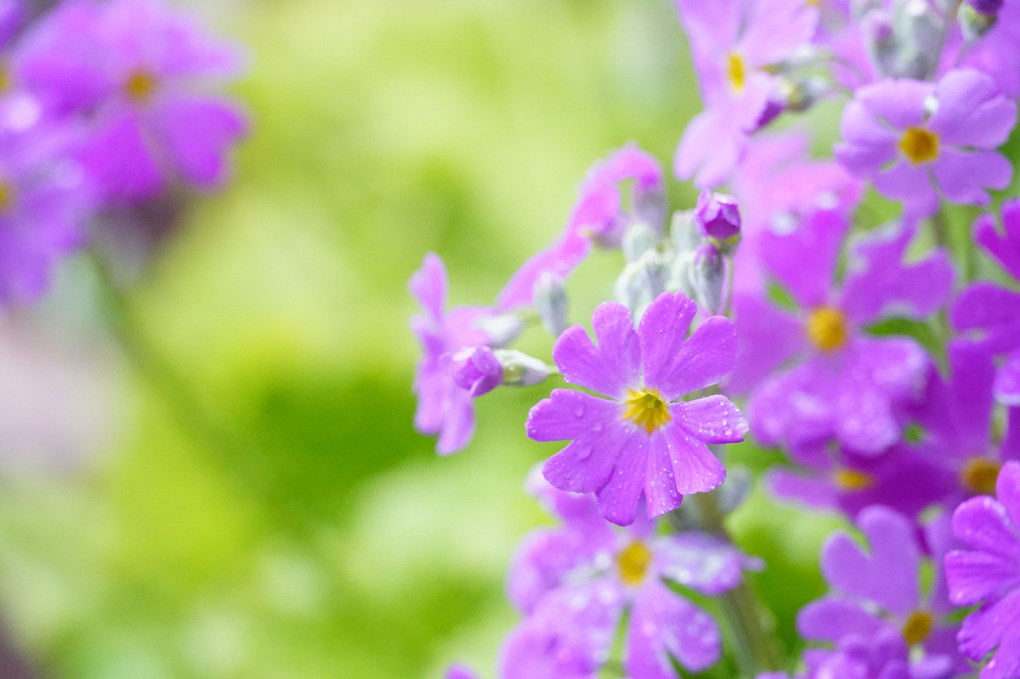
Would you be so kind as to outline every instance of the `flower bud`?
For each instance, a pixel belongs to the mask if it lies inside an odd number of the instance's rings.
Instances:
[[[700,308],[711,314],[717,313],[720,308],[725,280],[725,268],[722,255],[714,245],[707,243],[698,248],[688,272],[691,287],[694,293],[694,298]]]
[[[563,332],[568,325],[568,312],[569,302],[562,278],[553,274],[546,272],[539,277],[534,286],[534,305],[543,326],[552,336],[557,336]]]
[[[976,2],[961,4],[957,14],[958,22],[965,37],[969,40],[975,40],[983,36],[996,25],[998,17],[998,6],[1001,6],[1001,2]]]
[[[555,370],[540,360],[516,350],[496,350],[494,353],[502,367],[502,384],[508,386],[531,386],[543,382]]]
[[[518,337],[523,329],[523,321],[520,316],[512,313],[505,313],[497,315],[482,317],[475,322],[475,326],[487,335],[489,344],[493,346],[503,346],[511,342]]]
[[[695,220],[702,234],[706,237],[719,242],[724,242],[739,235],[741,226],[741,218],[736,199],[726,194],[712,192],[706,189],[699,195],[695,210]]]
[[[655,249],[659,242],[659,234],[644,222],[635,222],[625,231],[621,245],[625,259],[629,263],[636,261],[644,252]]]
[[[504,368],[492,349],[486,346],[467,347],[449,356],[446,370],[456,384],[469,392],[472,397],[477,397],[491,391],[503,381],[504,375]]]
[[[669,274],[669,263],[664,255],[654,250],[648,250],[636,261],[627,265],[614,285],[614,298],[629,308],[637,317],[662,292],[666,290]]]

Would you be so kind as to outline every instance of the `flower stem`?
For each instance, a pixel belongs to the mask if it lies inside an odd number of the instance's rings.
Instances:
[[[782,663],[774,635],[768,623],[768,615],[753,589],[745,580],[720,598],[721,611],[734,636],[735,646],[734,650],[742,675],[751,677],[763,672],[780,670]],[[694,494],[694,498],[703,529],[733,542],[724,524],[724,515],[718,503],[716,492]]]

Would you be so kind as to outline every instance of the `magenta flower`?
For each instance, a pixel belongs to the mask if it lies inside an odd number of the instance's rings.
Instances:
[[[246,120],[233,103],[205,91],[208,83],[236,76],[240,61],[236,53],[203,33],[192,20],[156,0],[115,0],[104,4],[86,0],[69,0],[45,17],[24,39],[13,64],[18,82],[59,110],[86,116],[94,126],[80,150],[81,161],[108,199],[130,201],[154,196],[174,180],[208,190],[221,184],[227,173],[226,154],[246,130]]]
[[[597,347],[580,324],[567,329],[556,342],[552,353],[565,381],[610,397],[602,398],[578,391],[559,389],[531,409],[526,425],[528,436],[537,441],[573,440],[545,463],[544,475],[554,487],[569,491],[596,494],[603,517],[622,526],[633,523],[641,496],[646,500],[649,515],[655,517],[678,507],[684,494],[709,491],[724,481],[725,469],[705,444],[739,442],[748,426],[738,408],[724,396],[711,396],[687,402],[678,400],[686,394],[714,385],[734,368],[737,338],[731,321],[721,317],[710,317],[686,340],[687,332],[698,308],[682,293],[663,293],[647,308],[635,332],[630,312],[621,304],[610,302],[598,306],[592,317]]]
[[[766,445],[782,445],[788,448],[824,447],[833,437],[847,450],[866,455],[878,455],[899,439],[902,426],[896,408],[921,391],[929,360],[924,350],[913,338],[896,336],[872,337],[865,332],[865,327],[891,315],[922,318],[939,309],[951,288],[953,272],[944,252],[939,251],[922,260],[905,264],[903,258],[916,230],[908,227],[890,227],[859,241],[853,249],[843,286],[833,289],[839,249],[849,226],[846,216],[836,211],[818,211],[791,233],[768,232],[758,245],[765,265],[776,281],[788,292],[799,309],[781,309],[758,296],[736,296],[735,307],[740,344],[738,365],[729,386],[734,391],[752,390],[748,410],[755,436]]]
[[[447,278],[442,261],[435,253],[427,253],[421,268],[413,274],[409,282],[409,290],[422,306],[422,311],[412,317],[411,326],[422,346],[423,354],[417,366],[414,388],[418,401],[414,422],[417,430],[428,435],[438,435],[437,453],[450,454],[465,447],[474,433],[474,412],[470,388],[474,382],[481,381],[480,389],[487,385],[487,377],[469,375],[471,368],[455,365],[451,375],[451,361],[463,348],[483,345],[490,342],[490,337],[476,325],[478,321],[492,315],[492,310],[482,307],[458,307],[446,312]],[[482,357],[482,369],[491,372],[491,366]],[[458,384],[457,379],[467,383],[467,388]]]
[[[902,201],[908,214],[922,216],[935,213],[942,198],[954,203],[984,205],[990,201],[986,189],[1004,189],[1012,176],[1011,163],[995,150],[1006,141],[1016,122],[1016,104],[1000,94],[992,77],[970,69],[951,70],[936,83],[904,79],[888,79],[860,88],[843,112],[840,131],[844,141],[835,147],[835,155],[847,170],[857,176],[872,180],[876,189],[885,196]]]
[[[44,118],[38,104],[30,98],[15,95],[0,103],[0,303],[33,301],[48,289],[52,271],[58,259],[80,246],[84,239],[83,226],[95,206],[92,193],[79,166],[69,158],[69,129]]]
[[[664,219],[662,171],[657,161],[634,145],[628,145],[592,165],[579,191],[580,196],[572,211],[568,224],[555,242],[526,261],[512,277],[497,298],[497,305],[501,310],[510,311],[533,303],[536,283],[544,276],[551,275],[562,281],[588,256],[593,243],[614,247],[619,246],[623,232],[632,221],[639,220],[657,229]],[[622,198],[620,184],[628,180],[634,181],[626,201]],[[625,204],[632,206],[630,212],[624,208]]]
[[[1020,294],[993,283],[979,281],[967,287],[957,299],[952,309],[951,320],[957,330],[966,332],[987,351],[1004,357],[997,371],[993,388],[997,400],[1009,406],[1020,406]],[[1020,199],[1011,199],[1002,205],[1002,234],[998,230],[993,216],[985,215],[976,220],[973,229],[974,240],[983,246],[1016,281],[1020,282]]]
[[[921,568],[923,553],[916,540],[914,523],[886,507],[872,507],[859,514],[857,525],[867,538],[870,549],[866,552],[848,534],[838,533],[827,539],[822,551],[821,570],[833,592],[807,605],[798,616],[798,629],[806,639],[837,643],[852,636],[867,641],[885,630],[897,632],[905,647],[911,648],[930,665],[942,667],[955,663],[960,671],[967,671],[967,664],[957,653],[954,640],[957,626],[945,617],[953,610],[946,596],[940,568],[936,568],[934,586],[925,594],[921,587]],[[928,533],[928,542],[936,548],[948,545],[948,527],[936,524]],[[935,563],[940,565],[941,554],[936,554]]]
[[[681,179],[694,178],[699,187],[714,187],[726,180],[743,155],[748,134],[757,129],[777,92],[779,80],[770,67],[790,58],[800,48],[809,42],[816,29],[818,11],[802,0],[719,0],[712,2],[701,0],[676,0],[681,19],[691,42],[692,53],[706,110],[697,115],[685,129],[674,159],[674,172]]]
[[[540,481],[532,483],[551,509],[564,521],[561,527],[536,530],[524,540],[512,564],[508,581],[509,597],[527,617],[508,642],[503,656],[504,678],[592,677],[609,657],[620,621],[628,609],[624,665],[633,679],[676,679],[670,655],[685,669],[696,672],[715,664],[720,654],[720,633],[712,617],[666,586],[671,581],[707,596],[721,595],[741,582],[744,568],[758,568],[761,564],[720,539],[696,532],[657,536],[654,523],[643,515],[624,530],[605,523],[592,496],[563,493]]]
[[[1002,469],[996,485],[997,499],[987,496],[975,497],[961,504],[952,515],[955,536],[973,549],[950,552],[944,559],[950,597],[953,603],[963,606],[982,605],[966,618],[958,637],[961,652],[972,660],[980,661],[994,651],[992,657],[981,671],[980,679],[1005,679],[1020,676],[1020,462],[1010,461]]]

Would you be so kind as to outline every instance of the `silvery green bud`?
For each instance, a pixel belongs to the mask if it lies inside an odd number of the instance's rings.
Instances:
[[[563,281],[560,277],[546,272],[536,282],[534,288],[534,305],[543,326],[552,336],[559,336],[569,325],[568,318],[569,302]]]
[[[531,386],[543,382],[555,370],[540,360],[516,350],[494,350],[495,356],[503,367],[502,384],[506,386]]]

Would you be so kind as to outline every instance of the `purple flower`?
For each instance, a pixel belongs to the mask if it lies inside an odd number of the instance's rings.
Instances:
[[[207,82],[235,76],[240,62],[234,51],[215,42],[190,19],[155,0],[114,0],[106,4],[85,0],[70,0],[52,12],[25,36],[13,62],[17,81],[59,110],[86,116],[94,125],[81,147],[80,158],[108,200],[135,200],[151,197],[165,188],[168,182],[180,180],[204,190],[221,185],[227,174],[226,153],[246,130],[246,120],[233,103],[204,91]]]
[[[1020,676],[1020,463],[1011,460],[1002,469],[996,485],[997,499],[986,496],[972,498],[959,506],[953,514],[953,529],[956,537],[971,547],[971,551],[953,551],[946,556],[945,563],[950,599],[958,606],[982,605],[966,618],[958,637],[961,652],[972,660],[981,661],[994,650],[994,654],[981,671],[981,679],[1004,679]]]
[[[1020,406],[1020,294],[991,283],[978,281],[964,290],[954,304],[951,315],[952,324],[959,331],[965,331],[987,351],[1005,357],[997,372],[993,389],[997,400],[1009,406]],[[993,215],[983,215],[974,223],[973,238],[989,252],[1013,278],[1020,282],[1020,199],[1011,199],[1002,205],[1003,233],[999,233]]]
[[[710,616],[667,587],[668,580],[709,596],[719,595],[740,583],[743,569],[760,565],[723,541],[698,532],[657,536],[653,521],[641,516],[627,529],[617,529],[604,522],[592,496],[571,495],[536,483],[547,504],[565,521],[562,527],[534,531],[521,545],[511,567],[508,583],[509,596],[527,617],[506,646],[503,663],[505,677],[591,677],[607,659],[625,609],[630,611],[625,644],[625,668],[634,679],[671,679],[676,677],[669,655],[690,671],[700,671],[717,662],[720,652],[719,630]],[[559,666],[560,674],[538,669]]]
[[[418,399],[418,406],[415,415],[415,427],[421,433],[439,436],[436,449],[439,454],[450,454],[465,447],[474,433],[474,413],[471,394],[468,389],[461,386],[449,372],[451,358],[466,347],[474,347],[489,343],[491,337],[477,326],[477,322],[492,315],[492,310],[484,307],[458,307],[446,312],[447,282],[446,272],[440,257],[429,252],[425,257],[421,268],[413,274],[409,282],[409,290],[422,306],[422,311],[411,318],[411,326],[422,346],[423,354],[417,366],[414,389]]]
[[[470,396],[477,397],[495,389],[501,383],[503,376],[503,366],[490,348],[486,346],[466,347],[448,357],[447,371],[458,386],[467,390]]]
[[[701,232],[705,237],[714,239],[721,242],[737,236],[740,232],[741,226],[741,215],[736,199],[729,195],[703,190],[697,200],[695,212],[695,220]]]
[[[899,514],[884,507],[871,507],[860,514],[857,525],[867,538],[871,550],[865,552],[849,535],[838,533],[830,537],[823,547],[821,565],[823,575],[834,592],[809,604],[798,614],[798,630],[807,639],[837,643],[851,636],[867,642],[886,630],[898,633],[905,646],[922,651],[928,659],[943,658],[937,661],[940,666],[956,661],[965,672],[967,664],[957,657],[954,641],[955,626],[945,619],[952,609],[941,586],[941,571],[936,569],[934,586],[928,596],[922,596],[920,569],[923,554],[916,541],[914,524]],[[934,534],[933,544],[943,546],[947,541]],[[941,554],[936,554],[935,563],[939,564]]]
[[[80,167],[68,158],[70,133],[67,127],[45,119],[37,103],[29,97],[15,95],[0,103],[0,303],[32,301],[48,289],[52,270],[58,258],[77,248],[84,241],[82,227],[94,206],[93,198]]]
[[[756,129],[777,89],[779,80],[768,68],[789,58],[801,47],[809,42],[816,29],[817,11],[802,0],[719,0],[711,3],[700,0],[676,0],[681,20],[690,39],[693,57],[706,109],[694,118],[685,130],[675,155],[674,172],[681,179],[694,178],[699,187],[713,187],[725,180],[743,155],[748,134]]]
[[[510,311],[533,303],[536,285],[544,276],[551,276],[562,283],[579,263],[587,257],[593,242],[612,247],[619,246],[623,232],[632,221],[640,220],[657,229],[664,218],[662,171],[657,161],[634,145],[628,145],[592,166],[580,188],[580,197],[573,209],[568,224],[557,240],[547,248],[533,256],[516,272],[497,297],[498,309]],[[621,199],[620,183],[633,179],[632,191],[627,202]],[[632,204],[632,212],[624,209],[624,203]]]
[[[1012,176],[1011,162],[994,150],[1005,142],[1016,121],[1016,104],[1000,94],[995,82],[988,75],[969,69],[956,69],[949,72],[936,83],[904,79],[888,79],[860,88],[843,112],[840,131],[844,141],[835,147],[835,156],[851,174],[872,180],[876,189],[885,196],[902,201],[908,214],[923,216],[936,212],[941,197],[953,203],[984,205],[990,201],[986,188],[1004,189]]]
[[[739,339],[738,365],[729,386],[735,392],[753,388],[748,411],[756,437],[766,444],[797,448],[822,445],[834,436],[844,448],[859,454],[877,455],[899,439],[902,426],[894,409],[921,389],[929,361],[922,347],[910,337],[872,337],[863,332],[866,326],[893,315],[920,318],[937,311],[950,290],[953,272],[944,252],[938,251],[926,259],[905,265],[902,260],[915,229],[905,226],[888,228],[859,241],[853,249],[842,288],[832,289],[839,249],[849,225],[845,216],[836,211],[818,211],[791,233],[767,233],[758,245],[766,268],[791,296],[799,310],[781,310],[760,297],[744,295],[734,298]]]
[[[726,471],[705,444],[739,442],[748,426],[738,408],[724,396],[711,396],[687,402],[679,401],[684,395],[714,385],[734,368],[736,337],[732,322],[722,317],[710,317],[686,340],[687,330],[698,308],[682,293],[663,293],[647,308],[636,331],[629,310],[619,303],[602,303],[592,315],[597,347],[580,324],[570,327],[558,338],[552,354],[565,380],[609,397],[601,398],[576,390],[558,389],[531,409],[526,425],[528,436],[537,441],[573,440],[544,464],[544,475],[557,489],[596,494],[604,518],[624,526],[634,521],[640,498],[644,496],[650,516],[657,516],[678,507],[684,494],[709,491],[722,483]]]

